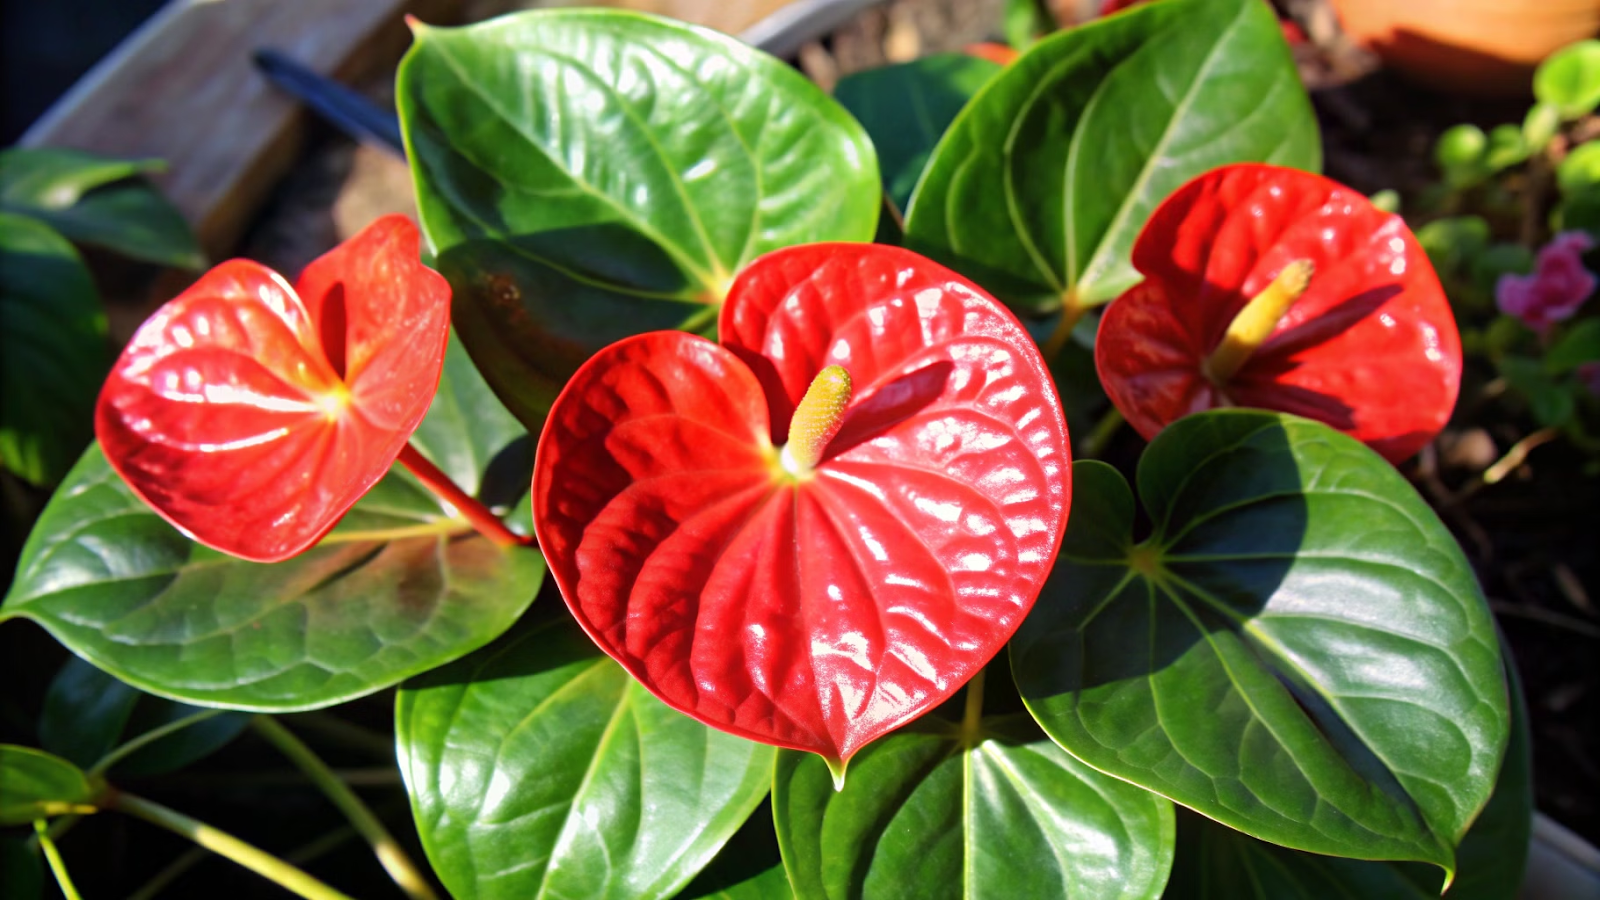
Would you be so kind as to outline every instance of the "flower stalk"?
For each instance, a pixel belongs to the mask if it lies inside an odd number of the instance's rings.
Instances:
[[[457,486],[449,476],[428,460],[412,444],[407,443],[399,454],[398,461],[427,488],[453,507],[482,535],[501,547],[530,546],[536,543],[532,537],[525,537],[512,532],[502,520],[480,502]]]
[[[109,791],[103,800],[104,807],[118,810],[172,831],[219,855],[249,869],[307,900],[353,900],[348,896],[287,862],[225,832],[154,802],[121,791]]]
[[[428,881],[396,840],[367,806],[307,745],[281,724],[269,716],[259,715],[252,720],[252,727],[299,767],[344,815],[372,848],[379,862],[395,883],[413,900],[438,900]]]

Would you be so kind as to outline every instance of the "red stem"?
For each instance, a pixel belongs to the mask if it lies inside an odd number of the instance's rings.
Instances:
[[[513,532],[496,516],[478,500],[464,492],[445,474],[408,443],[400,453],[398,459],[422,484],[459,511],[480,534],[502,547],[531,546],[536,542],[532,537],[524,537]]]

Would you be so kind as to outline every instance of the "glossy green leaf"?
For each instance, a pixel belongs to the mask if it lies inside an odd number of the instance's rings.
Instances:
[[[965,740],[957,727],[929,717],[870,745],[851,760],[845,787],[837,793],[825,762],[815,755],[784,750],[779,753],[773,796],[780,845],[797,896],[809,898],[1008,898],[1019,897],[1134,898],[1159,896],[1173,858],[1173,809],[1165,799],[1087,768],[1041,735],[1025,715],[985,721],[974,740]]]
[[[780,855],[770,802],[763,801],[711,862],[678,895],[677,900],[793,900],[794,894]]]
[[[850,115],[790,67],[721,34],[649,16],[618,11],[568,9],[527,12],[460,29],[420,28],[398,75],[398,103],[418,189],[422,225],[455,292],[454,320],[463,340],[501,397],[521,420],[536,426],[564,380],[592,351],[630,333],[673,327],[699,328],[712,322],[732,275],[757,256],[785,245],[826,240],[870,240],[879,210],[878,169],[870,142]]]
[[[842,78],[835,89],[835,98],[862,123],[876,148],[885,189],[898,208],[904,210],[934,148],[963,106],[1003,68],[995,62],[964,54],[948,53],[925,57],[912,62],[866,70]]]
[[[1134,9],[1047,37],[1002,71],[959,115],[931,159],[908,212],[906,244],[951,265],[1018,309],[1049,312],[1069,300],[1079,305],[1105,304],[1140,278],[1128,260],[1133,240],[1156,205],[1187,180],[1222,164],[1255,160],[1316,170],[1320,163],[1319,137],[1312,110],[1272,10],[1258,0],[1175,0]]]
[[[32,748],[3,744],[0,748],[0,826],[24,824],[33,820],[72,813],[93,812],[94,789],[83,771],[60,757]]]
[[[536,897],[669,898],[712,858],[767,793],[774,750],[712,729],[664,706],[601,652],[563,611],[556,610],[536,622],[528,622],[477,654],[407,683],[397,698],[396,727],[399,755],[423,845],[436,872],[454,896],[487,900]]]
[[[206,261],[184,217],[143,176],[164,171],[166,165],[158,160],[118,160],[80,151],[54,148],[13,148],[0,153],[0,209],[38,217],[75,242],[97,245],[138,260],[190,269],[202,268]]]
[[[795,896],[781,859],[769,862],[762,868],[747,872],[741,878],[718,878],[714,871],[726,851],[678,895],[678,900],[792,900]],[[760,809],[753,815],[760,815]]]
[[[1392,898],[1399,900],[1434,900],[1440,896],[1440,870],[1415,863],[1385,863],[1310,854],[1265,843],[1181,809],[1178,822],[1178,850],[1169,890],[1171,896],[1204,900],[1298,900]],[[1532,793],[1528,723],[1520,690],[1513,690],[1513,726],[1506,756],[1492,797],[1459,846],[1460,873],[1444,897],[1448,900],[1513,900],[1521,884],[1531,831]],[[1508,666],[1508,675],[1515,684],[1515,672]]]
[[[1034,610],[1011,643],[1012,667],[1025,702],[1048,733],[1081,760],[1267,841],[1330,855],[1428,862],[1453,871],[1453,846],[1488,799],[1505,747],[1509,718],[1501,661],[1490,614],[1469,565],[1445,526],[1398,472],[1365,446],[1316,422],[1260,411],[1227,408],[1183,418],[1155,437],[1139,464],[1138,487],[1154,527],[1147,541],[1133,542],[1134,498],[1120,475],[1101,463],[1075,465],[1073,513],[1058,563]]]
[[[1548,57],[1535,72],[1533,87],[1535,96],[1539,102],[1556,106],[1564,120],[1572,121],[1595,110],[1600,103],[1600,41],[1584,40],[1570,45]]]
[[[501,548],[479,536],[399,467],[372,489],[317,546],[283,564],[254,564],[191,543],[140,501],[112,471],[97,448],[91,448],[47,507],[26,544],[0,618],[23,615],[40,623],[77,654],[141,690],[198,705],[262,711],[287,711],[322,707],[375,691],[466,654],[503,632],[530,604],[544,576],[543,558],[534,548]],[[461,352],[446,356],[446,386],[412,442],[471,492],[479,487],[467,464],[493,460],[520,431],[504,412],[471,422],[461,411],[480,408],[488,393]]]
[[[692,892],[688,890],[679,895],[680,900],[792,900],[795,896],[782,863],[778,862],[744,879],[702,892]]]
[[[48,226],[31,218],[0,211],[0,466],[37,485],[53,485],[63,478],[93,436],[93,410],[99,387],[111,363],[106,321],[93,281],[74,247]]]

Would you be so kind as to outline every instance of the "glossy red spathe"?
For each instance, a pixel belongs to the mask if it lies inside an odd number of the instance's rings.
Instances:
[[[248,260],[232,260],[216,267],[146,320],[120,357],[98,398],[96,432],[108,460],[125,481],[162,516],[201,543],[243,558],[267,562],[289,558],[317,541],[390,467],[427,411],[438,384],[448,335],[450,295],[446,280],[419,262],[420,236],[408,218],[387,215],[308,266],[293,288],[274,271]]]
[[[708,724],[757,740],[846,760],[869,741],[944,701],[1002,648],[1033,604],[1060,545],[1070,497],[1070,449],[1059,402],[1040,354],[1010,312],[957,274],[903,249],[866,244],[825,244],[782,249],[756,261],[736,279],[720,317],[721,345],[677,331],[644,334],[606,348],[582,367],[555,403],[537,452],[532,499],[538,540],[565,599],[592,638],[662,700]],[[832,364],[846,368],[854,389],[841,426],[814,470],[793,476],[777,461],[796,405],[819,372]]]
[[[1451,309],[1426,255],[1400,217],[1378,210],[1362,195],[1319,175],[1274,166],[1247,164],[1218,168],[1182,186],[1155,211],[1135,243],[1131,261],[1146,278],[1109,305],[1098,331],[1095,355],[1101,382],[1122,414],[1148,439],[1177,418],[1205,409],[1233,405],[1281,410],[1319,420],[1354,436],[1395,462],[1411,456],[1438,433],[1454,408],[1462,366],[1460,340]],[[1225,384],[1212,384],[1201,368],[1239,311],[1292,261],[1309,260],[1315,268],[1308,287],[1265,341]]]

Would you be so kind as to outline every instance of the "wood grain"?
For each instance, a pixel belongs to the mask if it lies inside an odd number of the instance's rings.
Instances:
[[[165,159],[169,170],[156,181],[189,220],[209,256],[226,257],[252,215],[297,157],[303,139],[305,118],[297,104],[274,89],[255,69],[250,56],[259,47],[274,47],[321,73],[347,82],[394,62],[410,40],[401,18],[408,13],[430,22],[450,22],[460,7],[459,0],[173,0],[96,67],[21,138],[22,145],[71,147],[120,157]]]

